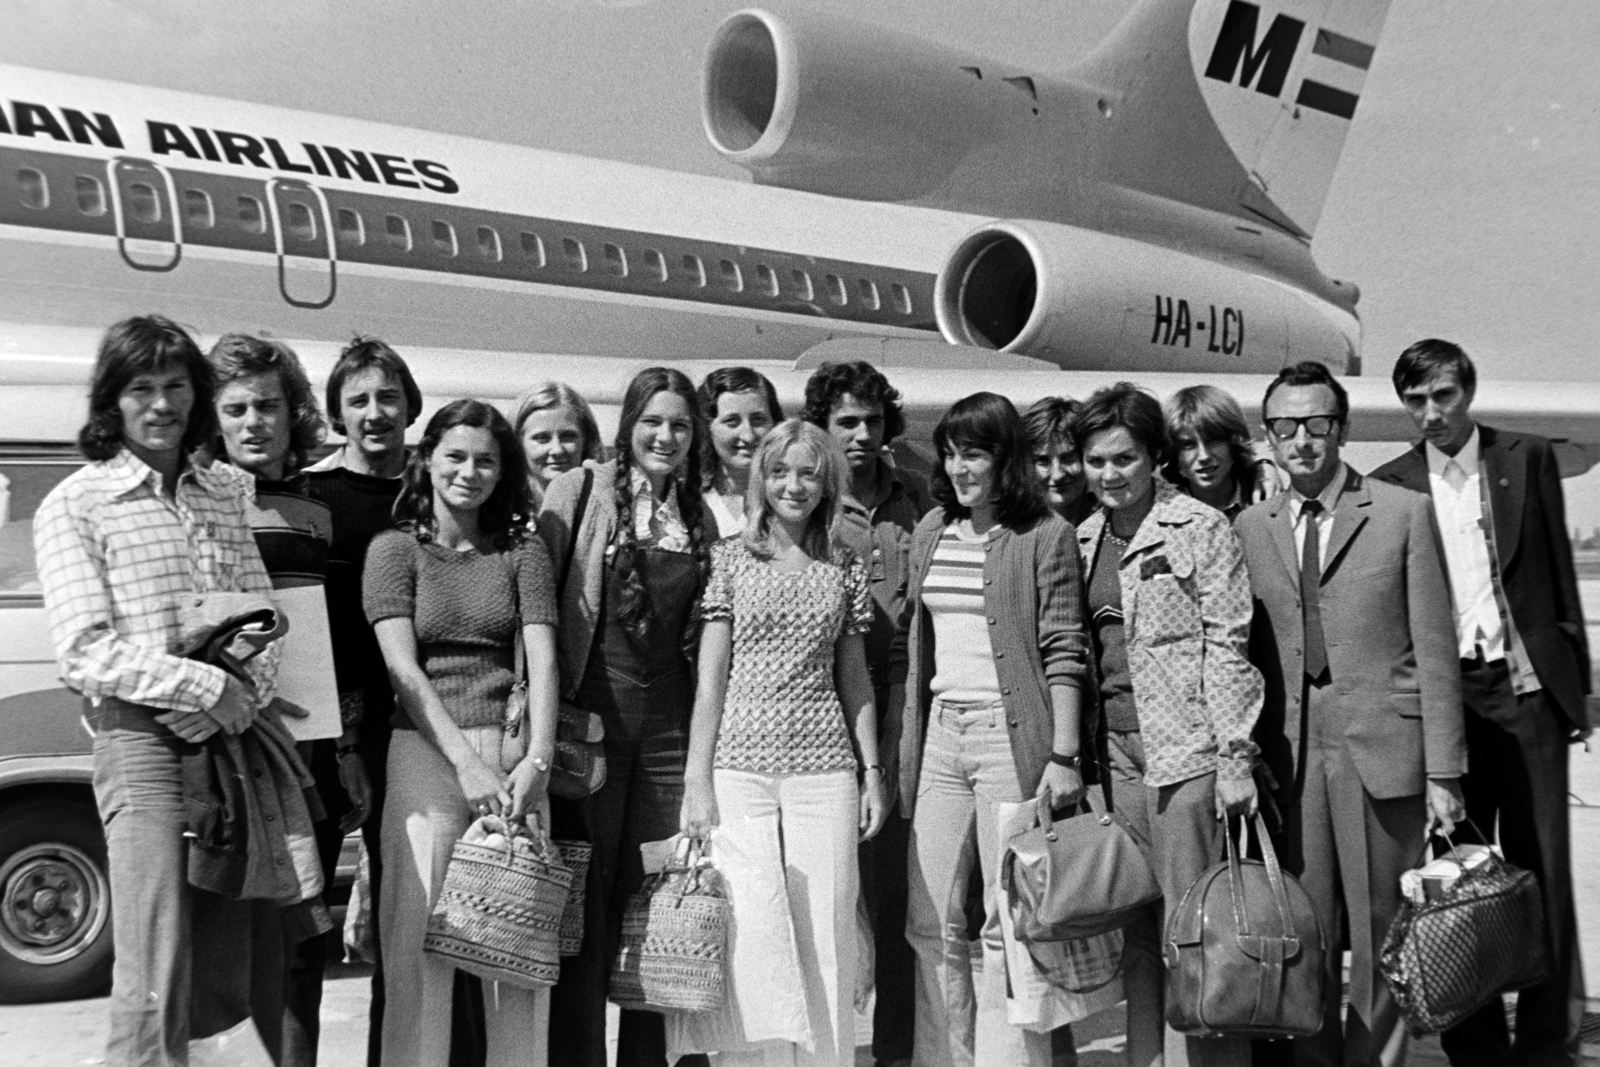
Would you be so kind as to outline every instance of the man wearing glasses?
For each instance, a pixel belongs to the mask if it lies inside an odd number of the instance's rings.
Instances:
[[[1376,969],[1378,950],[1400,904],[1399,876],[1415,862],[1430,819],[1449,832],[1463,815],[1459,779],[1466,767],[1454,618],[1433,509],[1427,496],[1366,478],[1348,467],[1339,456],[1348,433],[1348,399],[1343,387],[1320,362],[1304,362],[1283,370],[1266,390],[1262,416],[1275,459],[1289,477],[1290,491],[1245,510],[1237,521],[1259,613],[1252,635],[1252,658],[1267,680],[1267,695],[1256,738],[1277,784],[1285,867],[1299,876],[1319,916],[1325,942],[1325,1023],[1318,1035],[1295,1040],[1294,1062],[1325,1067],[1402,1063],[1406,1038],[1397,1004]],[[1352,955],[1348,1017],[1341,1022],[1339,932],[1347,917]]]

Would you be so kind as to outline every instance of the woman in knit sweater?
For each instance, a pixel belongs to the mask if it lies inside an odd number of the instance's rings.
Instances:
[[[917,525],[910,555],[909,669],[900,742],[900,799],[912,817],[908,935],[918,958],[915,1063],[936,1067],[977,1062],[1044,1067],[1052,1062],[1052,1036],[1007,1025],[1007,975],[997,882],[1000,848],[997,805],[1038,796],[1062,807],[1080,799],[1080,692],[1087,665],[1079,563],[1071,526],[1049,509],[1037,480],[1023,423],[1009,399],[980,392],[955,403],[938,425],[933,438],[940,459],[931,486],[937,506]],[[968,879],[975,863],[981,871],[985,909],[982,985],[974,992],[964,916]],[[980,1029],[999,1038],[1000,1048],[974,1049],[979,1011],[993,1021]]]
[[[396,528],[376,536],[368,552],[363,581],[365,610],[374,627],[397,697],[397,720],[390,751],[381,844],[388,873],[381,888],[379,935],[388,978],[381,1056],[386,1067],[443,1067],[449,1060],[453,967],[422,950],[426,921],[442,885],[454,842],[478,813],[497,812],[516,818],[543,808],[556,719],[555,602],[549,558],[541,541],[526,536],[526,488],[523,455],[509,424],[492,406],[463,399],[444,407],[430,420],[395,505]],[[486,1007],[487,1067],[543,1066],[549,994],[501,986]],[[501,770],[500,753],[507,699],[516,679],[514,648],[519,624],[526,650],[529,705],[527,756],[508,774]]]
[[[702,507],[700,462],[705,431],[693,385],[680,371],[652,367],[637,374],[625,393],[615,445],[616,460],[564,473],[551,483],[536,525],[561,573],[559,646],[562,697],[602,719],[607,778],[600,790],[577,806],[558,803],[553,815],[564,837],[585,829],[593,844],[582,951],[563,961],[561,977],[552,995],[551,1059],[565,1067],[606,1067],[606,980],[620,940],[623,910],[644,877],[639,845],[673,836],[683,792],[684,754],[694,691],[691,651],[697,638],[695,618],[716,531]],[[623,1010],[618,1037],[617,1067],[665,1067],[664,1033],[660,1014]]]
[[[703,610],[699,682],[680,825],[687,836],[710,837],[732,901],[729,1002],[717,1019],[687,1042],[728,1067],[782,1063],[820,1067],[855,1063],[857,841],[875,836],[888,813],[884,770],[878,753],[875,705],[862,642],[873,615],[864,563],[837,539],[848,489],[848,463],[838,443],[819,428],[795,418],[778,426],[763,442],[751,472],[744,536],[716,544]]]

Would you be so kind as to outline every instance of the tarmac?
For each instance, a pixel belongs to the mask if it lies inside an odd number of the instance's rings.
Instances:
[[[1582,953],[1586,964],[1586,986],[1590,993],[1584,1030],[1583,1067],[1600,1067],[1600,751],[1574,750],[1571,764],[1573,856]],[[32,1005],[0,1006],[0,1067],[70,1067],[105,1064],[106,998]],[[352,1067],[365,1061],[369,967],[340,965],[331,970],[325,988],[321,1062],[332,1067]],[[1074,1025],[1081,1067],[1122,1067],[1124,1015],[1120,1005]],[[249,1022],[229,1033],[193,1045],[191,1067],[272,1067]],[[1436,1038],[1413,1041],[1408,1061],[1414,1067],[1448,1067]],[[861,1047],[856,1060],[858,1067],[873,1067],[869,1051]],[[858,1041],[866,1041],[866,1027],[858,1022]],[[615,1038],[615,1013],[613,1009],[611,1033]],[[1011,1067],[981,1064],[977,1067]]]

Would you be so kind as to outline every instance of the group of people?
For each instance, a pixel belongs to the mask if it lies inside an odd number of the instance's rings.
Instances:
[[[98,798],[107,832],[116,947],[109,1064],[185,1064],[189,1037],[249,1013],[276,1063],[315,1064],[326,939],[299,939],[258,909],[237,972],[248,974],[246,1002],[230,1014],[201,1010],[204,893],[188,885],[183,757],[196,744],[276,715],[269,657],[246,679],[175,653],[180,599],[213,591],[324,587],[342,734],[300,746],[324,818],[315,841],[327,877],[345,833],[360,825],[369,854],[379,952],[373,979],[369,1064],[605,1066],[607,982],[627,902],[646,878],[641,846],[681,834],[705,841],[731,899],[726,1008],[694,1018],[623,1010],[616,1064],[854,1064],[859,993],[874,989],[872,1056],[882,1066],[1073,1063],[1073,1035],[1060,1014],[1019,1026],[1015,1002],[1041,984],[1007,956],[999,810],[1030,799],[1064,813],[1091,799],[1122,814],[1164,894],[1127,932],[1122,964],[1129,1065],[1292,1059],[1320,1067],[1401,1062],[1405,1030],[1375,957],[1431,823],[1459,839],[1483,831],[1542,883],[1553,964],[1547,981],[1520,994],[1514,1045],[1497,1002],[1444,1036],[1454,1064],[1575,1063],[1582,994],[1567,848],[1566,744],[1587,734],[1588,655],[1556,465],[1548,442],[1475,424],[1473,364],[1456,345],[1424,340],[1400,356],[1393,383],[1424,440],[1369,476],[1340,459],[1350,424],[1345,388],[1319,363],[1286,367],[1264,395],[1259,446],[1235,398],[1203,385],[1161,401],[1129,383],[1019,411],[1004,396],[980,392],[954,403],[932,434],[937,460],[926,480],[887,447],[906,430],[899,393],[867,362],[823,364],[793,418],[760,372],[727,367],[697,385],[673,368],[644,369],[629,384],[609,448],[584,397],[562,382],[535,385],[511,414],[470,398],[441,406],[407,452],[423,396],[402,356],[372,337],[347,345],[327,379],[325,417],[296,355],[279,342],[230,333],[206,357],[183,329],[154,315],[117,323],[102,340],[81,444],[90,463],[51,492],[35,520],[40,575],[63,678],[90,700]],[[1223,853],[1229,818],[1259,811],[1312,899],[1328,943],[1326,1022],[1318,1035],[1273,1045],[1177,1036],[1164,1024],[1163,913]],[[582,945],[550,990],[484,989],[422,946],[456,838],[485,812],[528,818],[591,844]],[[602,722],[606,781],[578,802],[547,792],[562,703]],[[508,771],[501,759],[507,697],[526,681],[527,753]],[[1352,951],[1348,1015],[1341,1015],[1340,944]],[[312,463],[328,423],[345,443]]]

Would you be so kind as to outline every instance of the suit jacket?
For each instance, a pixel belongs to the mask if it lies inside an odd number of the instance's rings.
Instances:
[[[1537,436],[1498,430],[1479,424],[1481,469],[1490,502],[1498,567],[1507,610],[1542,686],[1574,728],[1583,729],[1590,723],[1585,697],[1591,690],[1590,655],[1565,515],[1558,463],[1547,440]],[[1375,470],[1371,477],[1426,494],[1432,491],[1424,445],[1419,442],[1413,449]]]
[[[1452,604],[1430,498],[1364,477],[1347,467],[1346,484],[1322,533],[1328,537],[1320,600],[1332,689],[1321,708],[1345,723],[1345,741],[1365,790],[1377,799],[1389,799],[1422,793],[1426,778],[1461,776],[1466,770],[1458,653]],[[1281,786],[1292,789],[1300,771],[1304,660],[1299,565],[1288,492],[1244,510],[1235,524],[1243,544],[1258,616],[1251,638],[1252,658],[1263,673],[1268,691],[1257,739]]]

